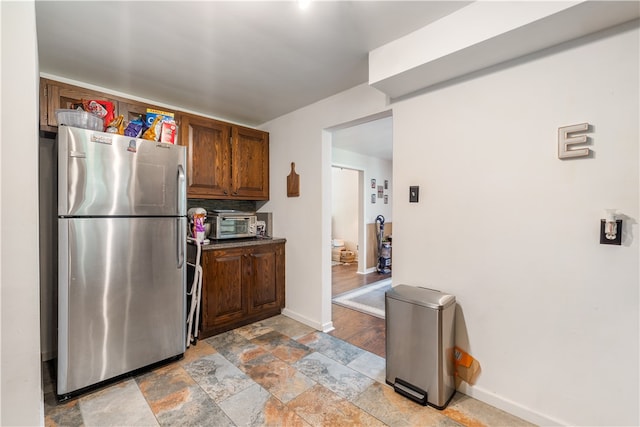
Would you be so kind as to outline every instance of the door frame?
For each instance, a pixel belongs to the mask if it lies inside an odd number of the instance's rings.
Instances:
[[[332,163],[331,167],[355,171],[358,173],[357,194],[358,201],[357,214],[357,237],[358,265],[357,272],[360,274],[366,274],[367,247],[365,239],[366,239],[366,225],[364,215],[365,210],[364,189],[364,170],[352,166],[336,163]],[[332,178],[331,185],[331,190],[333,194],[333,187],[334,183]],[[333,206],[331,206],[331,211],[333,215]]]
[[[323,332],[329,332],[334,329],[332,319],[332,294],[331,255],[331,230],[332,200],[331,193],[333,184],[332,179],[331,169],[334,164],[333,159],[333,139],[332,132],[338,130],[381,119],[393,116],[393,111],[390,109],[378,113],[340,124],[324,128],[322,131],[322,147],[323,159],[321,167],[322,185],[323,190],[322,195],[322,215],[321,224],[322,236],[321,240],[323,247],[323,259],[321,269],[322,273],[321,306],[321,319],[331,319],[331,321],[323,323]],[[364,181],[360,187],[364,189]],[[360,214],[364,219],[364,211]],[[366,259],[363,260],[366,267]],[[358,269],[360,269],[360,258],[359,265]],[[362,206],[364,206],[364,198]],[[366,271],[365,267],[362,271]]]

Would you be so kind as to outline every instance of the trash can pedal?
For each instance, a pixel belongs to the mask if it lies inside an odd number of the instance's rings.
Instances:
[[[424,406],[426,406],[428,398],[427,392],[401,379],[397,378],[393,385],[394,391]]]

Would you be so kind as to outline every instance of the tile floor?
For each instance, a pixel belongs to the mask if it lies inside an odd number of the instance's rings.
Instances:
[[[530,426],[527,422],[457,392],[447,408],[442,411],[419,405],[397,394],[384,382],[385,359],[281,315],[203,340],[188,349],[183,359],[60,404],[56,403],[54,386],[49,375],[49,365],[45,365],[45,425],[51,426],[312,426],[364,425],[371,426]]]

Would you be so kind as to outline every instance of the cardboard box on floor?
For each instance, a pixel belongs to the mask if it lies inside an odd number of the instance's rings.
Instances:
[[[346,250],[342,250],[340,254],[340,262],[347,263],[354,262],[355,260],[355,253],[352,251]]]

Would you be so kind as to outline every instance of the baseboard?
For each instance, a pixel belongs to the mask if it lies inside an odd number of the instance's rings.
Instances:
[[[527,421],[539,426],[567,426],[572,424],[567,422],[545,415],[520,404],[476,386],[469,386],[463,382],[458,389],[459,392],[502,410]]]
[[[291,310],[287,308],[284,308],[281,313],[284,315],[302,323],[315,329],[326,333],[334,330],[335,329],[332,322],[328,322],[324,324],[319,323]]]
[[[331,332],[336,329],[335,328],[333,325],[333,322],[332,321],[326,323],[321,330],[322,332],[327,333]]]

